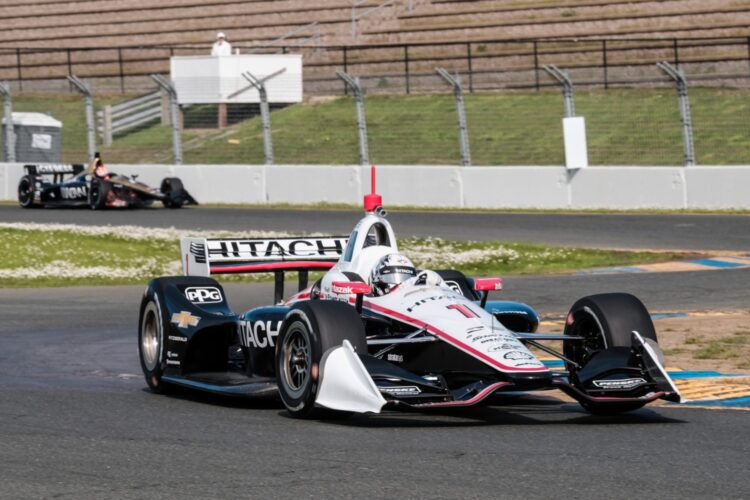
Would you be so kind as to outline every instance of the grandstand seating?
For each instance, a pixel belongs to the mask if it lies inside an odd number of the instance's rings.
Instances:
[[[750,37],[750,3],[738,0],[593,0],[395,0],[394,4],[358,21],[358,39],[351,38],[352,0],[159,0],[7,0],[0,5],[0,79],[17,79],[19,71],[25,79],[62,78],[70,72],[83,76],[140,76],[167,71],[169,55],[207,54],[216,31],[226,31],[233,45],[244,53],[259,48],[285,35],[284,46],[309,45],[314,34],[318,45],[334,47],[330,50],[305,50],[305,80],[332,77],[334,67],[346,63],[353,72],[380,74],[403,73],[405,55],[402,47],[387,48],[402,43],[417,44],[409,49],[410,72],[433,73],[436,60],[465,71],[456,61],[465,60],[467,51],[473,51],[473,73],[501,65],[507,71],[527,71],[549,62],[575,67],[592,67],[601,64],[601,48],[596,41],[586,46],[585,39],[602,38],[611,39],[609,64],[654,64],[650,58],[643,58],[637,44],[617,49],[617,39],[664,38],[664,50],[649,48],[652,58],[669,59],[673,50],[670,39],[681,37]],[[681,48],[681,59],[698,61],[716,59],[739,60],[747,57],[747,48],[738,43],[720,45],[714,51],[706,41],[707,47]],[[530,61],[530,40],[574,39],[585,41],[567,50],[565,43],[540,51],[536,61]],[[473,42],[473,46],[418,46],[422,44],[459,41]],[[381,4],[383,0],[370,0],[359,6],[360,12]],[[356,48],[372,44],[386,47],[364,51]],[[348,55],[336,47],[352,47]],[[492,44],[500,39],[519,43]],[[356,65],[367,59],[367,70]],[[317,21],[315,29],[302,29]]]

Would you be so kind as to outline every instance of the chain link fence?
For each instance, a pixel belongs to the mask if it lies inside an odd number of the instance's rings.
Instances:
[[[611,88],[607,90],[579,90],[575,92],[576,114],[585,118],[590,165],[682,165],[684,161],[678,100],[674,86],[667,84],[657,88]],[[563,165],[564,161],[562,125],[563,99],[560,91],[550,89],[538,91],[512,91],[464,95],[472,165]],[[452,94],[406,96],[374,95],[365,93],[365,110],[370,162],[380,164],[461,165],[461,156],[455,101]],[[317,97],[293,106],[272,106],[271,116],[274,164],[358,164],[360,150],[354,99],[349,96]],[[184,164],[264,164],[264,139],[258,104],[228,105],[226,126],[220,128],[218,105],[196,105],[183,107],[181,135]],[[700,87],[689,90],[697,165],[750,164],[750,90]],[[62,122],[62,162],[81,163],[87,160],[86,117],[83,96],[68,92],[51,95],[47,93],[13,93],[13,111],[44,113]],[[172,129],[169,121],[156,118],[112,137],[110,146],[104,143],[99,112],[96,148],[109,163],[174,163]],[[94,103],[98,112],[121,101],[121,96],[96,96]],[[19,161],[24,161],[23,151],[15,151]],[[4,151],[5,134],[0,134]]]

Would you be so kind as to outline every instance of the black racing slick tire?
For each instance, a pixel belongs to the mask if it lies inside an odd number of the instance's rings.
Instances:
[[[281,326],[277,346],[275,365],[278,388],[282,400],[289,413],[296,418],[326,418],[348,416],[347,412],[337,412],[316,407],[315,402],[319,385],[319,370],[322,357],[329,349],[341,346],[344,340],[348,340],[357,353],[368,353],[363,322],[354,307],[342,302],[321,300],[299,303],[291,308]]]
[[[165,198],[161,201],[166,208],[181,208],[185,201],[184,188],[180,179],[176,177],[169,178],[165,178],[162,182],[160,189]]]
[[[565,341],[563,350],[566,357],[582,367],[599,351],[615,347],[632,347],[632,332],[636,331],[645,339],[650,339],[656,342],[657,338],[653,322],[645,305],[635,296],[625,293],[609,293],[589,296],[578,300],[571,308],[566,320],[565,335],[582,336],[585,340]],[[594,414],[615,414],[635,410],[646,404],[638,402],[598,405],[594,403],[581,402],[581,407]],[[576,368],[569,362],[566,367],[571,373],[571,382],[575,379]]]
[[[97,178],[93,178],[90,183],[88,197],[88,201],[89,207],[93,210],[100,210],[106,208],[107,200],[111,187],[108,183]]]
[[[161,394],[168,392],[171,388],[169,384],[162,381],[163,372],[166,365],[165,336],[168,331],[168,313],[163,304],[163,299],[158,292],[149,287],[141,302],[139,319],[138,342],[140,364],[146,381],[149,387],[154,393]]]
[[[35,182],[33,177],[29,175],[24,175],[19,182],[18,189],[18,197],[19,205],[23,208],[28,208],[33,207],[35,194],[34,190],[35,188]]]

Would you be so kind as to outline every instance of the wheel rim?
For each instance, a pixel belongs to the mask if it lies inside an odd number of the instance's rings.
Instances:
[[[585,364],[592,354],[605,348],[606,344],[601,326],[596,318],[590,312],[583,310],[575,312],[575,325],[570,334],[574,336],[581,336],[585,338],[579,341],[571,342],[571,349],[565,352],[566,355],[580,364]]]
[[[282,347],[283,359],[283,369],[284,375],[283,380],[292,397],[297,397],[302,394],[306,387],[310,378],[312,363],[311,347],[306,326],[300,322],[295,322],[290,326]]]
[[[18,194],[19,200],[22,205],[25,205],[29,203],[31,197],[32,189],[31,184],[25,180],[20,183],[18,190]]]
[[[141,348],[142,358],[144,365],[148,371],[153,371],[156,367],[159,359],[160,349],[160,334],[158,317],[154,303],[150,302],[145,310],[141,335]]]

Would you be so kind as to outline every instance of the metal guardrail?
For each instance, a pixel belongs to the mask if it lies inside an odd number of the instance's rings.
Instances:
[[[112,144],[113,135],[120,135],[138,127],[148,124],[157,120],[165,121],[165,113],[163,112],[162,95],[159,90],[112,106],[108,106],[97,112],[98,126],[98,131],[103,141],[104,145],[108,146]]]

